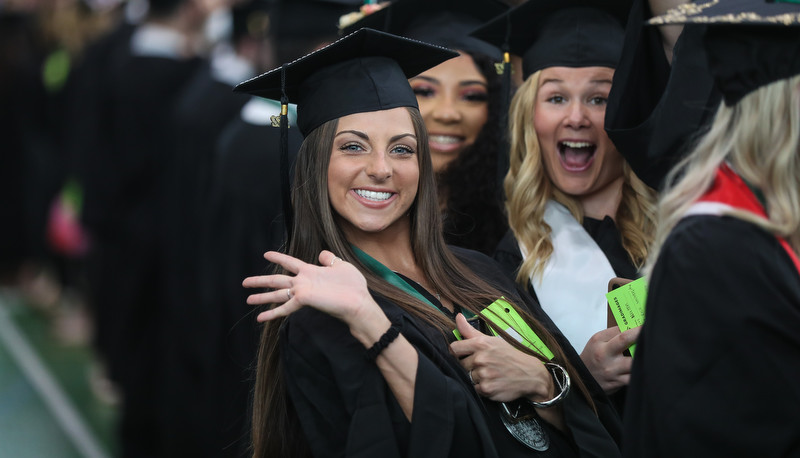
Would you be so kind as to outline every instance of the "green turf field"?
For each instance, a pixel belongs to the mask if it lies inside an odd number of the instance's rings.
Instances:
[[[116,406],[99,400],[90,389],[88,377],[94,361],[90,349],[82,345],[67,346],[59,343],[53,336],[52,327],[46,314],[27,305],[13,292],[0,290],[0,457],[30,458],[113,457],[116,451],[115,434]]]

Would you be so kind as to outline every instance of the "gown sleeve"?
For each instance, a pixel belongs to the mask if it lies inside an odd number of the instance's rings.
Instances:
[[[413,422],[408,422],[377,366],[364,357],[365,349],[351,334],[343,323],[322,313],[309,309],[304,309],[292,315],[283,328],[281,350],[288,391],[311,449],[315,457],[376,457],[387,458],[404,456],[423,457],[473,456],[492,457],[498,456],[484,418],[480,402],[456,362],[446,363],[447,344],[442,337],[441,348],[437,348],[423,329],[396,308],[385,310],[390,319],[404,319],[402,334],[417,348],[419,359],[414,397]]]
[[[695,216],[681,221],[666,242],[655,266],[649,288],[645,323],[639,339],[626,406],[624,452],[629,457],[720,456],[797,456],[800,452],[800,424],[797,420],[800,402],[800,277],[789,257],[774,237],[751,224],[731,217]]]

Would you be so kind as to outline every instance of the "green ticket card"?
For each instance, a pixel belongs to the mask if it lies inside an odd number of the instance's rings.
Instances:
[[[622,332],[632,328],[640,326],[644,323],[647,288],[646,278],[642,277],[619,287],[607,293],[606,295],[608,303],[617,324]],[[635,344],[628,348],[632,356],[634,354]]]
[[[552,360],[553,354],[513,307],[502,296],[480,312],[485,319],[493,323],[523,345],[537,352],[548,360]],[[458,340],[463,339],[460,333],[456,328],[453,332]],[[492,334],[497,335],[493,328]]]

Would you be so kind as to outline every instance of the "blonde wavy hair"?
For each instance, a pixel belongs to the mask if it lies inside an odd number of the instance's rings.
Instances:
[[[507,198],[506,209],[509,216],[509,224],[519,244],[525,247],[528,254],[518,271],[517,282],[525,286],[532,276],[541,276],[545,265],[552,254],[551,229],[544,219],[545,206],[550,198],[564,205],[580,223],[583,219],[583,210],[580,202],[557,189],[547,174],[543,161],[538,137],[533,127],[535,104],[538,93],[541,70],[530,76],[518,89],[512,100],[509,114],[510,126],[510,167],[504,181],[504,187]],[[625,161],[622,199],[615,220],[622,238],[622,244],[634,266],[640,269],[647,259],[655,230],[655,192],[639,179]]]
[[[721,104],[708,131],[698,142],[691,153],[668,175],[667,183],[675,183],[667,188],[657,208],[658,229],[645,271],[649,273],[666,238],[691,205],[712,185],[716,171],[723,162],[727,161],[743,179],[763,193],[769,217],[765,219],[744,211],[729,211],[729,215],[748,221],[787,240],[796,253],[800,253],[800,152],[800,75],[766,85],[749,94],[732,107]]]

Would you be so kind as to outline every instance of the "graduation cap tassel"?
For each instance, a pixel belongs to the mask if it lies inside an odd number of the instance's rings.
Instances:
[[[288,115],[288,98],[285,91],[286,69],[286,63],[281,68],[281,102],[280,125],[280,164],[282,205],[286,230],[286,246],[288,247],[291,239],[293,228],[293,209],[291,203],[291,194],[289,174],[288,139],[288,130],[289,126]]]
[[[504,42],[501,49],[503,53],[501,88],[501,128],[503,133],[502,142],[498,151],[497,166],[497,196],[501,203],[505,201],[504,190],[504,180],[509,168],[509,150],[510,148],[508,136],[508,114],[510,108],[511,86],[511,78],[512,70],[510,56],[510,47],[509,43],[511,34],[511,26],[510,15],[506,15],[506,33]]]

